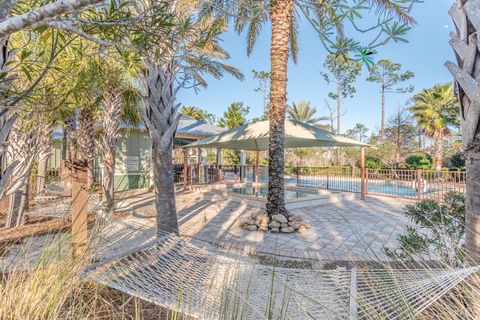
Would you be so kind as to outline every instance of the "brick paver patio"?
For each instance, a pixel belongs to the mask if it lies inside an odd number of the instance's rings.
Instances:
[[[383,247],[387,246],[393,249],[397,244],[396,235],[411,222],[402,214],[402,207],[409,202],[401,199],[382,197],[368,197],[366,201],[361,201],[358,195],[351,193],[329,193],[324,198],[287,205],[292,213],[305,216],[313,227],[304,233],[282,234],[257,231],[252,232],[241,229],[239,225],[239,219],[255,212],[262,212],[262,206],[244,199],[226,198],[217,197],[211,193],[179,192],[177,196],[177,206],[181,235],[222,244],[230,244],[243,247],[258,254],[273,254],[296,258],[310,258],[328,261],[349,260],[376,260],[380,257],[384,258]],[[153,196],[150,192],[126,198],[120,206],[121,209],[133,212],[134,219],[146,222],[153,227],[154,219],[144,217],[154,215]]]

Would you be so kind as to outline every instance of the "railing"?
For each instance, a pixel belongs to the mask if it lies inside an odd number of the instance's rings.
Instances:
[[[433,170],[382,169],[365,169],[365,194],[397,197],[421,200],[422,199],[433,199],[439,201],[443,199],[444,194],[450,191],[466,192],[466,171],[445,171],[437,172]],[[298,168],[297,181],[297,186],[340,191],[356,192],[361,193],[361,170],[358,168]]]
[[[387,196],[421,200],[422,199],[433,199],[440,202],[448,191],[466,192],[466,171],[445,171],[437,172],[433,170],[383,169],[365,169],[364,194]],[[360,168],[342,167],[286,167],[284,179],[286,185],[309,188],[361,193],[362,183],[362,173]],[[215,166],[197,166],[188,166],[187,175],[187,184],[207,184],[222,181],[255,182],[256,178],[255,166],[224,165],[219,168]],[[268,176],[267,167],[260,165],[258,182],[268,182]],[[175,177],[175,182],[183,182],[183,166],[176,166]]]

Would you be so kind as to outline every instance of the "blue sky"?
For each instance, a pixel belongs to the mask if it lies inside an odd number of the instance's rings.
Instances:
[[[454,0],[427,0],[422,4],[417,5],[412,14],[417,21],[417,25],[409,32],[406,38],[410,43],[391,43],[380,48],[375,60],[386,58],[403,65],[403,70],[412,70],[416,78],[406,83],[415,85],[415,92],[432,86],[437,83],[452,82],[451,77],[443,65],[445,61],[455,59],[448,42],[450,32],[454,28],[447,12]],[[245,74],[245,81],[240,81],[230,76],[218,80],[208,77],[208,87],[197,93],[192,90],[182,90],[178,96],[178,102],[203,108],[220,117],[232,101],[241,101],[250,107],[249,119],[262,115],[263,106],[262,93],[254,91],[258,83],[252,76],[251,70],[269,70],[269,51],[270,39],[269,26],[265,25],[251,56],[247,56],[245,37],[234,32],[228,32],[222,37],[224,47],[231,55],[230,64],[240,69]],[[328,93],[334,89],[328,86],[320,74],[326,54],[314,30],[307,23],[300,25],[299,40],[299,60],[297,64],[289,63],[287,95],[288,101],[309,100],[316,108],[319,115],[328,115],[323,99],[328,99]],[[363,67],[362,74],[356,82],[357,93],[352,99],[348,99],[343,107],[346,112],[342,119],[342,132],[360,122],[376,132],[380,125],[380,98],[378,85],[365,81],[369,71]],[[405,103],[412,94],[390,94],[387,96],[386,111],[387,117]]]

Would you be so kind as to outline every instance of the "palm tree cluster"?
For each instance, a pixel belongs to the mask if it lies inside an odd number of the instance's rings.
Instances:
[[[454,95],[452,84],[439,84],[431,88],[425,90],[414,96],[414,104],[410,109],[413,114],[413,118],[426,135],[434,139],[434,144],[435,166],[437,171],[441,170],[444,152],[443,149],[444,137],[449,135],[453,126],[458,126],[458,104],[457,99]]]

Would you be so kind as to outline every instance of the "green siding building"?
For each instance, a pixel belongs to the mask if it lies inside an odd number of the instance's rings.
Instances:
[[[152,181],[152,172],[151,167],[152,163],[151,140],[147,131],[143,125],[138,127],[130,127],[126,125],[121,126],[117,140],[117,150],[115,168],[115,190],[119,191],[133,189],[148,188]],[[174,146],[182,146],[203,138],[223,132],[225,129],[213,125],[189,118],[184,117],[180,120],[174,140]],[[61,159],[61,142],[62,134],[57,130],[54,134],[54,141],[52,147],[52,154],[49,160],[49,168],[59,168]],[[100,155],[95,161],[95,168],[94,173],[98,182],[100,181],[102,169],[102,160]],[[96,132],[100,133],[102,128],[100,123],[95,128]]]

